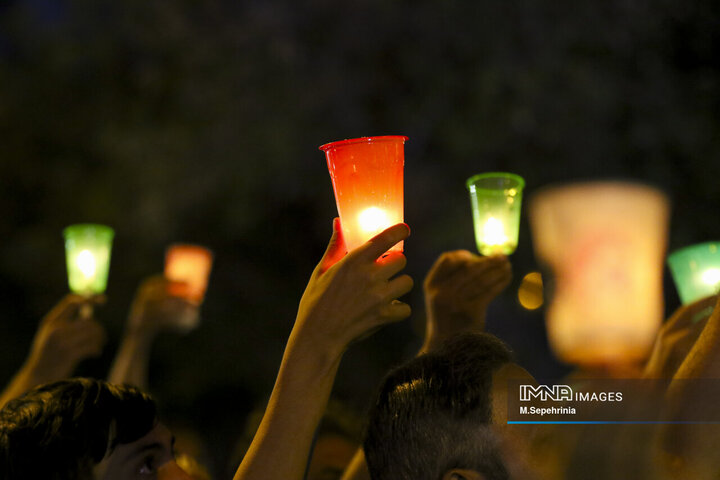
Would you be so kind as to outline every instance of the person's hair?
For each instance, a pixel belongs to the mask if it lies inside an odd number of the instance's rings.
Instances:
[[[40,386],[9,402],[0,412],[0,476],[3,480],[28,479],[59,480],[76,480],[91,478],[92,467],[97,464],[118,445],[133,442],[148,433],[156,423],[156,406],[151,397],[135,387],[124,385],[114,385],[100,380],[76,378]]]
[[[448,340],[440,349],[420,356],[389,372],[382,383],[376,400],[370,411],[364,446],[368,466],[372,480],[437,480],[453,468],[474,469],[492,480],[507,478],[507,472],[501,460],[494,436],[489,425],[492,418],[492,374],[498,368],[511,361],[511,353],[507,346],[494,336],[487,334],[463,334]]]

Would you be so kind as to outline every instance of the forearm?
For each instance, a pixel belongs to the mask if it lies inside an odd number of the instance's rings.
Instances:
[[[370,480],[370,476],[363,450],[361,447],[356,453],[340,479],[342,480]]]
[[[124,383],[131,384],[146,389],[148,384],[148,373],[150,354],[153,338],[151,335],[138,332],[127,332],[124,337],[119,348],[108,375],[108,381],[111,383]]]
[[[720,312],[718,312],[716,306],[716,311],[711,315],[705,327],[685,359],[678,369],[674,377],[676,379],[705,378],[720,378]]]
[[[675,374],[666,395],[668,416],[675,419],[684,417],[685,413],[692,412],[696,413],[704,408],[708,408],[708,400],[713,405],[717,402],[717,398],[709,398],[706,384],[701,379],[720,379],[720,312],[716,306],[705,327]]]
[[[0,395],[0,409],[11,400],[20,396],[32,388],[38,385],[61,379],[51,375],[45,375],[37,369],[31,361],[27,361],[14,376]]]
[[[339,363],[341,354],[324,351],[324,345],[314,345],[306,341],[297,341],[297,335],[291,335],[266,412],[250,447],[235,475],[234,480],[278,478],[290,480],[301,479],[304,474],[314,433],[323,415],[333,384]]]

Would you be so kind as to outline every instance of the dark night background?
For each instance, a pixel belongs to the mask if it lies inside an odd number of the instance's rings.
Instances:
[[[345,138],[387,134],[407,134],[405,178],[406,220],[413,232],[405,247],[416,288],[409,298],[415,319],[383,330],[347,352],[336,384],[335,395],[362,412],[383,372],[419,348],[423,325],[422,277],[437,256],[445,249],[475,249],[465,178],[482,171],[512,171],[527,179],[526,200],[541,186],[570,180],[629,179],[656,185],[672,198],[669,249],[720,237],[719,205],[720,145],[720,3],[712,0],[504,1],[332,1],[126,0],[6,0],[0,4],[0,333],[0,382],[7,382],[25,357],[38,321],[67,291],[61,229],[71,223],[98,222],[116,229],[107,304],[96,312],[110,334],[104,358],[83,364],[80,374],[104,376],[113,355],[134,290],[143,277],[162,271],[165,246],[176,241],[200,242],[217,254],[200,328],[185,337],[169,333],[157,340],[151,366],[151,389],[170,418],[185,418],[210,440],[218,471],[250,408],[269,394],[302,290],[329,237],[336,205],[320,144]],[[542,311],[525,312],[514,299],[520,277],[536,268],[527,220],[524,214],[519,249],[512,257],[515,282],[490,310],[489,329],[508,341],[531,372],[543,379],[565,373],[546,347]],[[679,301],[666,271],[666,310],[674,309]]]

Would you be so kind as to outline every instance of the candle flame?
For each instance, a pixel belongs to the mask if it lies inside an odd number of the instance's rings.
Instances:
[[[712,285],[712,286],[720,284],[720,269],[716,268],[710,268],[702,273],[701,278],[702,282],[708,285]]]
[[[505,234],[503,224],[500,220],[490,217],[486,222],[483,229],[484,243],[488,245],[502,245],[508,243],[508,238]]]
[[[377,207],[370,207],[363,210],[358,216],[358,222],[362,230],[369,233],[379,232],[385,228],[388,227],[390,222],[386,211]]]
[[[84,249],[77,255],[76,260],[76,264],[78,268],[87,279],[91,278],[95,275],[97,266],[95,258],[93,254],[88,250]]]

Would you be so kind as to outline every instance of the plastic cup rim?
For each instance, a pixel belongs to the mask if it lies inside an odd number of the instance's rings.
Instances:
[[[211,260],[214,258],[214,252],[210,249],[202,245],[193,243],[179,242],[175,242],[170,244],[166,247],[166,256],[172,250],[177,247],[179,247],[200,252],[206,253],[210,256]]]
[[[667,259],[669,265],[673,258],[677,258],[682,256],[682,254],[686,254],[690,252],[695,250],[699,250],[703,247],[708,247],[711,245],[717,245],[720,251],[720,241],[707,241],[703,242],[694,244],[679,248],[674,250],[668,254]]]
[[[113,228],[103,224],[87,223],[79,223],[70,225],[64,228],[62,232],[64,238],[68,238],[70,234],[77,230],[81,230],[92,229],[97,230],[99,234],[103,236],[108,236],[111,240],[114,236],[115,232]]]
[[[385,135],[383,136],[371,136],[340,140],[327,143],[320,146],[319,149],[325,152],[331,149],[355,144],[366,143],[374,143],[394,141],[402,140],[403,144],[409,139],[407,136],[397,135]]]
[[[525,188],[525,180],[519,175],[508,172],[488,172],[474,175],[466,180],[466,186],[469,191],[478,180],[492,178],[508,178],[514,180],[517,184],[517,186],[509,188],[516,188],[521,191]],[[474,186],[475,190],[490,192],[495,192],[501,190],[494,188],[485,188]]]

